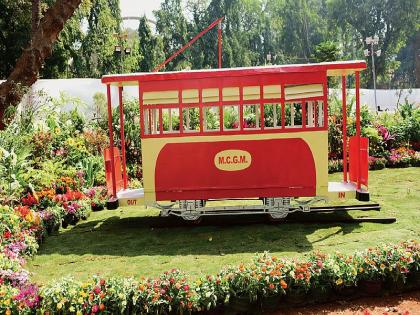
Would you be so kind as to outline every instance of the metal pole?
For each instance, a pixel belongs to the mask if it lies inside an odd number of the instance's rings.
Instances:
[[[110,84],[108,84],[107,87],[107,92],[108,112],[108,123],[109,131],[110,145],[110,149],[111,165],[112,181],[113,197],[116,198],[116,177],[115,170],[114,143],[113,137],[112,118],[112,114],[111,97],[111,93]]]
[[[210,30],[220,23],[223,19],[225,17],[223,17],[216,20],[212,23],[205,29],[197,35],[185,45],[182,47],[171,56],[153,70],[153,72],[157,72],[162,69],[165,65],[171,61],[180,54],[188,48],[196,41]]]
[[[361,189],[360,176],[360,170],[361,172],[360,165],[360,136],[361,132],[360,127],[360,95],[359,91],[360,83],[360,75],[359,71],[356,71],[355,74],[356,104],[356,128],[357,146],[358,150],[357,151],[357,159],[358,163],[357,170],[357,189]]]
[[[122,158],[123,178],[123,185],[124,189],[127,189],[127,182],[126,161],[126,156],[125,143],[124,122],[123,100],[122,97],[123,87],[119,85],[118,91],[119,89],[119,102],[120,122],[120,132],[121,146]]]
[[[347,123],[346,102],[346,76],[342,74],[342,106],[343,116],[342,123],[343,143],[343,181],[347,183]]]
[[[378,112],[377,100],[376,89],[376,76],[375,69],[374,56],[374,52],[373,43],[371,43],[371,49],[372,67],[373,78],[374,90],[375,107],[375,111]]]
[[[219,69],[222,68],[222,24],[220,20],[218,27],[218,61]]]

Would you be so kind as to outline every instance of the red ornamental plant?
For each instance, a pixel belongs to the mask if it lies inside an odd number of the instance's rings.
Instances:
[[[29,192],[26,196],[21,198],[21,201],[22,205],[31,207],[38,204],[39,202],[39,200],[34,196],[30,193]]]

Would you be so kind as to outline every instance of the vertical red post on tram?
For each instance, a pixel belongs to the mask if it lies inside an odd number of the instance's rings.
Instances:
[[[361,177],[360,155],[361,143],[360,138],[361,134],[360,125],[360,94],[359,90],[360,86],[360,72],[356,70],[355,74],[356,104],[356,126],[357,148],[358,161],[357,172],[357,189],[361,189],[361,180],[360,175]]]
[[[115,166],[114,145],[113,135],[112,120],[112,115],[111,94],[111,89],[110,84],[107,84],[107,93],[108,123],[109,130],[110,146],[111,167],[112,181],[112,186],[113,196],[115,199],[117,195],[116,188],[116,179]]]
[[[126,157],[125,142],[124,121],[123,98],[122,100],[123,87],[119,85],[118,89],[119,93],[119,103],[120,123],[120,134],[121,144],[122,158],[123,178],[123,185],[124,189],[127,189],[127,182],[126,161]]]
[[[347,182],[348,178],[347,171],[347,121],[346,100],[346,76],[342,74],[342,116],[343,114],[342,122],[343,144],[343,182]]]
[[[219,68],[222,68],[222,20],[220,20],[218,26],[218,64]]]

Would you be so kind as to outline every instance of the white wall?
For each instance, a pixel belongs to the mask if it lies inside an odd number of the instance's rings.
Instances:
[[[79,98],[86,105],[83,110],[89,113],[89,108],[93,107],[93,97],[95,93],[100,92],[106,94],[106,88],[99,79],[50,79],[52,80],[41,79],[36,82],[32,89],[33,91],[42,90],[52,97],[58,97],[62,91],[70,96]],[[377,102],[381,109],[391,111],[395,110],[398,100],[400,104],[407,98],[410,103],[416,103],[420,105],[420,89],[407,90],[377,90]],[[361,104],[368,104],[370,109],[375,110],[374,91],[366,89],[360,89],[361,99]],[[138,97],[138,89],[135,87],[126,87],[124,91],[125,95],[129,97]],[[118,106],[118,96],[116,88],[112,88],[112,102],[113,106]],[[341,90],[334,89],[330,89],[330,93],[337,93],[341,99]],[[348,92],[354,95],[354,89],[349,89]],[[68,105],[63,109],[68,110],[72,107]]]

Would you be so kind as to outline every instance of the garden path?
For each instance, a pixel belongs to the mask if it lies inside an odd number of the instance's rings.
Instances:
[[[392,296],[363,298],[352,301],[339,301],[332,303],[324,304],[313,306],[283,310],[276,312],[272,315],[336,315],[393,315],[420,315],[420,291],[413,291]]]

